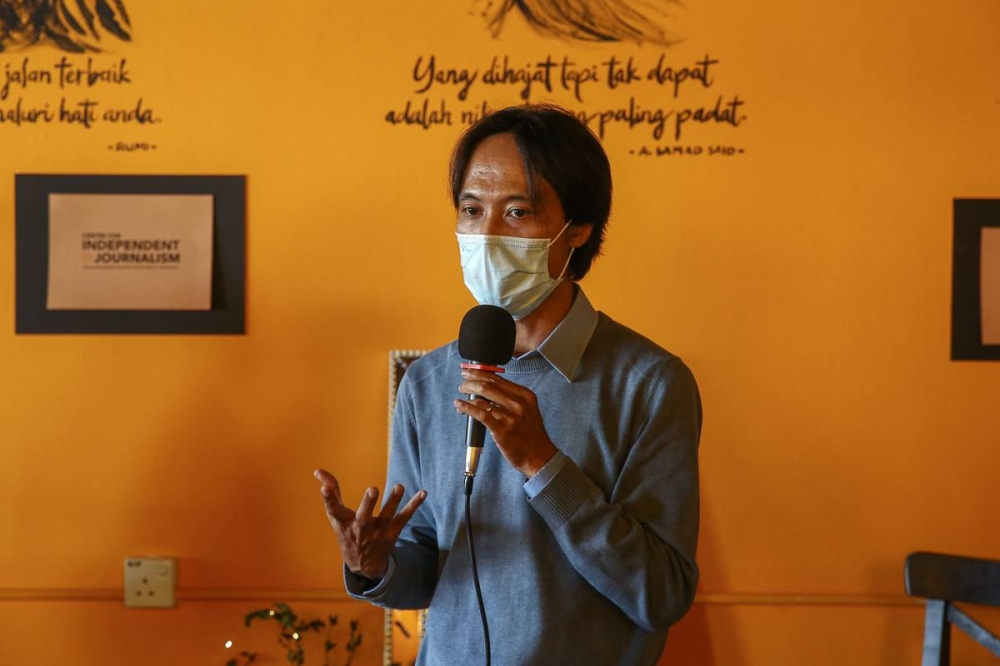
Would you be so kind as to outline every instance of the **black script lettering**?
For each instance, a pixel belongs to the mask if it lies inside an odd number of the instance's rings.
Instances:
[[[5,109],[0,106],[0,123],[11,123],[19,127],[22,123],[52,123],[55,119],[55,115],[49,110],[49,106],[47,103],[44,108],[24,108],[22,99],[18,98],[14,107]]]
[[[28,87],[29,83],[48,84],[52,83],[51,73],[47,70],[35,69],[31,69],[29,65],[29,58],[25,57],[21,62],[20,67],[11,67],[10,63],[5,63],[4,78],[4,83],[0,90],[0,100],[7,100],[12,86],[24,89]]]
[[[123,142],[118,142],[113,145],[109,145],[107,149],[117,152],[131,152],[140,151],[145,152],[158,149],[156,145],[145,142],[135,142],[131,143]]]
[[[702,146],[687,146],[678,145],[674,146],[658,146],[656,149],[656,156],[673,155],[687,155],[696,156],[702,154],[703,150]]]
[[[86,68],[74,67],[67,57],[63,56],[60,62],[53,66],[59,73],[59,84],[60,88],[71,85],[92,87],[100,83],[111,84],[131,84],[130,74],[127,70],[127,61],[123,57],[117,66],[104,69],[94,69],[92,58],[88,58]]]
[[[67,108],[66,98],[62,98],[60,102],[59,118],[60,122],[71,124],[80,124],[89,129],[96,120],[96,113],[95,108],[98,103],[94,101],[87,100],[77,103],[77,109],[73,110]]]
[[[105,111],[102,115],[102,119],[107,122],[118,123],[154,124],[158,122],[154,117],[152,109],[143,108],[143,100],[141,97],[137,102],[135,107],[130,109],[110,109]]]
[[[578,70],[574,68],[574,63],[570,62],[568,57],[564,57],[561,66],[561,81],[562,85],[565,90],[570,90],[570,84],[572,84],[574,97],[582,104],[581,88],[584,84],[598,80],[598,66],[595,65],[588,69],[584,69]]]
[[[602,139],[609,123],[626,123],[630,129],[641,124],[646,124],[653,127],[653,137],[658,140],[662,137],[667,120],[673,115],[675,111],[659,109],[645,109],[637,104],[634,96],[630,96],[628,108],[610,109],[593,113],[584,112],[578,115],[586,124],[590,125],[596,121],[597,127],[596,134]]]
[[[425,130],[435,125],[452,125],[452,114],[447,108],[444,100],[440,100],[440,109],[430,110],[430,104],[428,99],[424,99],[421,108],[414,108],[411,101],[407,101],[405,108],[402,112],[390,111],[385,115],[385,121],[393,125],[403,124],[410,125],[419,125]]]
[[[520,96],[525,101],[530,99],[533,84],[538,83],[544,86],[546,92],[552,92],[551,77],[551,70],[556,64],[550,56],[533,67],[530,63],[521,68],[515,68],[510,65],[509,56],[504,56],[501,64],[498,56],[494,56],[491,61],[490,67],[483,77],[483,83],[487,85],[499,85],[522,84]]]
[[[727,156],[733,156],[737,154],[741,154],[745,152],[744,149],[730,146],[715,145],[717,146],[710,146],[708,153],[711,156],[718,155]]]
[[[732,100],[723,105],[723,97],[719,95],[715,107],[710,109],[706,108],[686,109],[677,113],[675,121],[675,139],[679,140],[681,136],[683,125],[687,122],[692,120],[696,122],[705,123],[711,122],[728,124],[734,127],[738,127],[742,121],[746,119],[746,116],[740,116],[738,109],[745,103],[735,95]]]
[[[707,54],[703,60],[695,63],[697,67],[691,68],[685,67],[678,70],[665,65],[666,54],[661,54],[656,66],[647,73],[647,80],[654,80],[661,85],[668,82],[673,83],[673,94],[674,98],[678,97],[680,87],[683,82],[689,79],[700,81],[705,88],[711,87],[714,82],[710,77],[709,72],[710,66],[718,64],[719,60],[713,60]]]
[[[609,60],[601,64],[607,67],[607,84],[610,89],[614,89],[619,85],[626,85],[641,79],[635,66],[632,57],[629,57],[623,70],[620,66],[622,63],[612,56]]]
[[[437,70],[436,65],[436,58],[432,54],[427,61],[426,66],[423,66],[423,57],[418,57],[414,66],[413,75],[413,80],[424,87],[418,87],[416,92],[422,94],[428,91],[435,83],[459,86],[458,99],[464,101],[468,94],[470,88],[479,76],[478,70],[458,69]]]
[[[461,114],[461,121],[463,124],[470,125],[482,119],[489,112],[487,101],[484,100],[480,106],[472,110],[464,110]]]

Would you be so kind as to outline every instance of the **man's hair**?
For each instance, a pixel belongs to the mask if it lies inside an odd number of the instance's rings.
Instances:
[[[564,109],[551,105],[512,106],[489,114],[465,130],[452,152],[449,171],[452,200],[456,208],[470,159],[476,147],[485,139],[494,135],[508,133],[512,135],[524,163],[531,199],[538,201],[538,178],[544,179],[551,185],[559,199],[566,217],[574,225],[593,224],[592,232],[587,242],[573,252],[568,271],[572,279],[579,280],[587,273],[595,257],[599,255],[611,209],[612,181],[609,162],[600,142],[585,124]]]

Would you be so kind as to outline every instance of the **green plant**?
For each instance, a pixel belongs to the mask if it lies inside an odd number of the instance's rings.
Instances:
[[[275,621],[278,626],[278,643],[285,650],[287,663],[293,666],[303,666],[305,662],[305,651],[301,641],[308,632],[319,633],[326,629],[325,643],[324,666],[331,666],[332,653],[339,646],[333,639],[333,629],[338,623],[338,617],[330,614],[326,620],[300,618],[288,604],[277,602],[273,607],[255,610],[247,614],[244,621],[246,627],[250,627],[254,621]],[[350,666],[362,641],[362,636],[356,619],[349,622],[349,635],[343,650],[347,653],[344,666]],[[259,654],[255,652],[243,651],[236,657],[226,662],[226,666],[245,666],[256,662]]]

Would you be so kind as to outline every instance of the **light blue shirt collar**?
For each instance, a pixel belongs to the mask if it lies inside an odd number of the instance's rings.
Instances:
[[[572,382],[577,372],[584,352],[589,343],[598,323],[598,315],[580,287],[576,285],[576,293],[572,306],[565,317],[537,348],[516,360],[526,359],[537,352],[556,369],[568,382]]]

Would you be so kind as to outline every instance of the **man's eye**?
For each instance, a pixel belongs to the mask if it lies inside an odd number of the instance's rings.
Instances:
[[[525,209],[521,208],[513,208],[509,210],[509,215],[514,218],[518,219],[526,217],[529,213],[529,211]]]
[[[469,205],[461,207],[461,213],[467,217],[473,217],[477,215],[479,211],[478,207]]]

